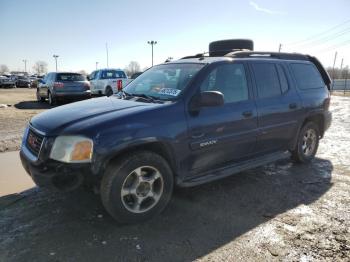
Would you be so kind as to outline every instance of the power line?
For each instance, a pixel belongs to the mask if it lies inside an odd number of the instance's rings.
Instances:
[[[324,31],[317,34],[311,36],[305,39],[290,43],[286,44],[289,46],[290,45],[298,45],[304,42],[309,42],[307,41],[313,40],[313,39],[328,33],[329,32],[333,31],[335,29],[344,25],[345,24],[349,23],[350,21],[350,20],[347,20],[343,22]]]
[[[310,46],[314,47],[318,45],[321,45],[327,42],[331,41],[348,33],[350,33],[350,27],[346,28],[345,29],[338,32],[336,32],[330,35],[328,35],[316,40],[314,40],[309,43],[303,44],[296,47],[298,48],[306,48]]]
[[[319,51],[320,52],[326,52],[331,51],[340,47],[350,44],[350,40],[349,39],[345,41],[332,46],[330,46]]]

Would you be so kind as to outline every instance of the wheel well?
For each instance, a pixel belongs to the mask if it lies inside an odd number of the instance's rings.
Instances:
[[[107,162],[106,168],[108,166],[110,162],[112,162],[116,160],[121,156],[127,154],[129,154],[136,151],[150,151],[157,154],[161,156],[167,161],[174,173],[175,173],[175,166],[176,166],[174,158],[171,151],[170,150],[167,146],[160,142],[150,142],[152,143],[143,144],[130,147],[124,149],[120,151],[110,159]]]
[[[309,122],[313,122],[318,126],[321,138],[324,134],[324,116],[322,114],[318,114],[306,118],[304,121],[302,126]]]

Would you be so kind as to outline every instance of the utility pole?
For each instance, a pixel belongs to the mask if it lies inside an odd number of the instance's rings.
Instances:
[[[334,60],[333,67],[333,71],[332,69],[333,73],[332,79],[333,77],[332,81],[333,79],[332,84],[332,89],[331,89],[333,92],[334,85],[335,71],[334,72],[335,68],[335,65],[337,56],[337,52],[335,52]]]
[[[55,60],[56,71],[57,73],[57,60],[59,56],[60,55],[53,55],[53,56]]]
[[[27,73],[27,69],[26,64],[27,66],[27,60],[25,59],[21,61],[25,62],[24,63],[25,68],[24,72]]]
[[[151,45],[152,49],[152,68],[153,66],[153,49],[154,45],[158,44],[156,43],[158,42],[153,40],[151,41],[146,42]]]
[[[106,52],[107,64],[107,68],[109,68],[109,59],[108,50],[108,46],[106,42]]]
[[[96,71],[98,68],[98,63],[100,62],[96,62]]]
[[[347,65],[346,68],[345,81],[344,94],[345,96],[345,92],[347,87],[347,81],[349,68]]]
[[[281,52],[282,46],[281,42],[279,45],[279,49],[278,52]]]

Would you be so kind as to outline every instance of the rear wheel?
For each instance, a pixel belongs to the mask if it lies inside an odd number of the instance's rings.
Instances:
[[[292,160],[293,158],[296,162],[303,163],[307,163],[311,161],[315,156],[318,148],[319,142],[319,130],[317,125],[313,122],[309,122],[304,125],[300,131],[298,139],[296,148],[292,151],[291,150],[292,156]]]
[[[56,101],[55,97],[50,93],[52,92],[48,92],[48,99],[49,105],[53,106],[56,105]]]
[[[106,89],[106,96],[108,96],[108,97],[113,95],[113,91],[111,87],[108,86]]]
[[[154,153],[146,151],[141,151],[126,156],[115,163],[109,165],[101,183],[101,194],[102,202],[106,209],[114,219],[120,223],[135,223],[147,220],[159,213],[165,208],[171,198],[173,187],[173,174],[167,162],[160,156]]]

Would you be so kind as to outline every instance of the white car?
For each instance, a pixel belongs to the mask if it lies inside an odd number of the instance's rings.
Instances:
[[[94,71],[89,75],[90,87],[92,95],[105,95],[109,96],[119,92],[123,88],[132,80],[128,79],[126,74],[123,70],[119,69],[100,69],[95,71]]]

